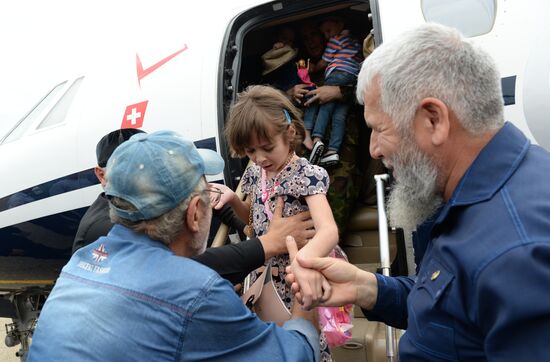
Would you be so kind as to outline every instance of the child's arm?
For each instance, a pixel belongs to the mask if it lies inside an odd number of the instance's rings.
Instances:
[[[218,203],[213,207],[217,210],[221,209],[225,204],[229,204],[232,208],[236,215],[244,222],[248,224],[249,220],[250,208],[251,202],[249,196],[244,200],[240,199],[235,192],[228,187],[224,185],[218,184],[211,184],[223,192]]]
[[[298,253],[304,257],[322,257],[327,256],[330,252],[338,243],[338,228],[334,219],[329,203],[325,194],[316,194],[305,198],[313,221],[316,232],[315,236],[311,239],[309,243],[300,250]]]
[[[319,194],[306,197],[306,201],[310,210],[316,231],[315,236],[297,253],[304,257],[318,257],[327,256],[332,249],[338,244],[338,229],[336,224],[329,204],[325,194]],[[300,286],[302,301],[305,306],[315,305],[330,296],[330,287],[324,277],[320,272],[310,269],[303,268],[295,259],[291,265],[292,272]]]

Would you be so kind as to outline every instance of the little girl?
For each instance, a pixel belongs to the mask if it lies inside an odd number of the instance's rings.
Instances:
[[[324,168],[310,164],[307,160],[296,155],[295,150],[301,143],[305,132],[299,111],[284,94],[270,87],[264,86],[252,86],[239,95],[238,101],[231,109],[228,123],[225,130],[225,135],[234,156],[239,157],[248,156],[254,164],[243,175],[242,190],[247,196],[245,201],[241,201],[232,190],[226,187],[216,208],[221,208],[225,203],[229,203],[240,218],[250,224],[256,236],[260,236],[266,232],[275,207],[277,197],[282,195],[284,202],[283,216],[293,215],[309,209],[314,223],[316,234],[298,253],[305,256],[327,256],[338,244],[338,230],[326,197],[329,185],[329,176]],[[322,275],[316,271],[302,268],[297,262],[292,262],[293,271],[303,290],[316,298],[322,299],[326,281]],[[288,253],[270,259],[267,263],[271,264],[274,282],[281,298],[290,310],[292,297],[290,289],[285,282],[285,267],[289,265]],[[321,361],[330,361],[331,357],[323,336],[321,342]],[[255,281],[260,272],[252,272],[251,284]]]

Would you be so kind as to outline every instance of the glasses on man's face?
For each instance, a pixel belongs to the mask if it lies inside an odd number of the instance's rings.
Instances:
[[[210,200],[210,205],[213,207],[217,205],[221,198],[221,196],[223,193],[224,192],[215,187],[211,186],[209,186],[206,191],[208,191]]]

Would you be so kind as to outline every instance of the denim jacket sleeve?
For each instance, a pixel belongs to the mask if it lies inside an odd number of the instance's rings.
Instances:
[[[318,338],[312,338],[311,333],[317,334],[309,323],[303,320],[288,324],[281,328],[272,323],[263,322],[244,305],[235,293],[229,283],[218,276],[214,276],[204,290],[204,294],[197,297],[194,307],[189,310],[189,316],[182,327],[181,361],[197,361],[201,360],[218,361],[241,361],[245,360],[256,361],[316,361],[315,357],[319,350]]]

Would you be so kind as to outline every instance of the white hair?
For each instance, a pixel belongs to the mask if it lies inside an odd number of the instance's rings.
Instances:
[[[427,97],[434,97],[445,103],[454,113],[464,129],[473,134],[478,134],[501,127],[504,123],[503,114],[503,103],[500,76],[495,63],[486,52],[467,41],[457,30],[430,22],[404,34],[397,39],[383,44],[374,51],[364,62],[358,77],[357,96],[359,103],[363,104],[365,92],[372,86],[375,80],[379,82],[381,94],[381,109],[390,116],[398,130],[403,133],[411,132],[411,122],[421,100]]]

